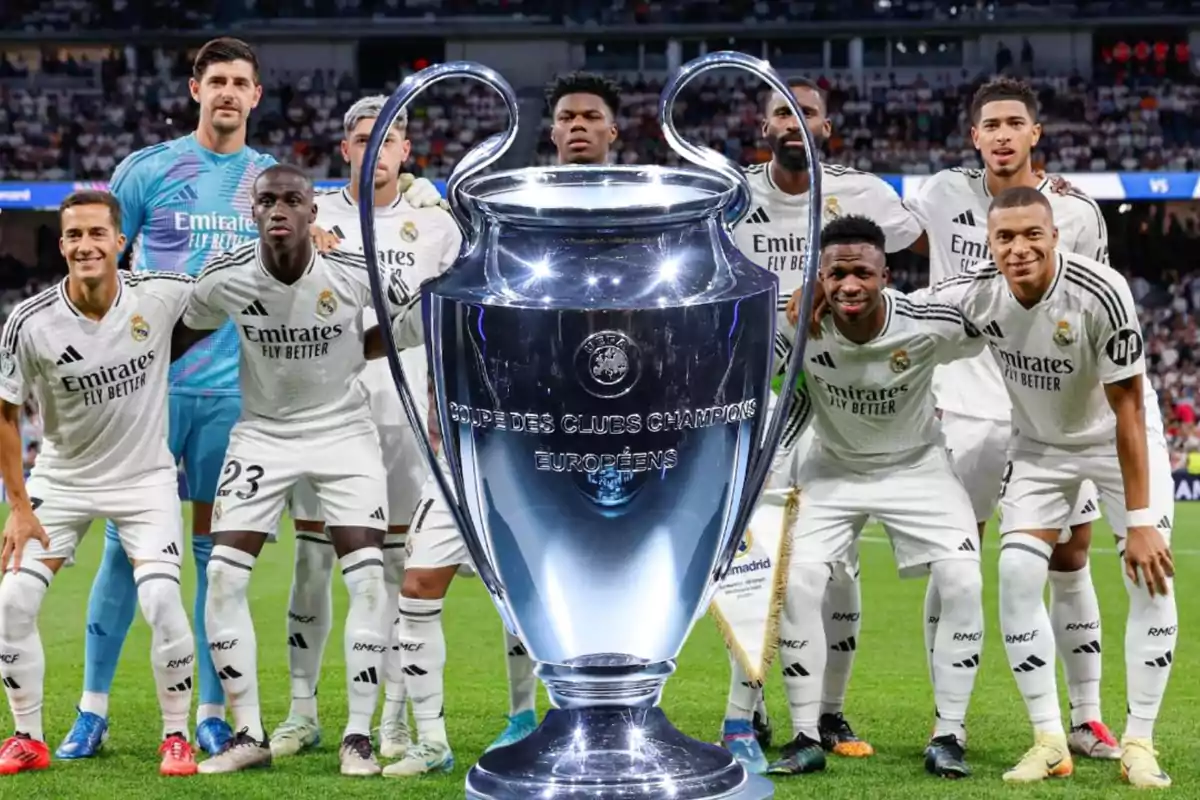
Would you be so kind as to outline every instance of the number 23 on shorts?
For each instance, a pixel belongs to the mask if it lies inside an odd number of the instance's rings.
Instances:
[[[228,460],[222,470],[222,478],[216,493],[218,498],[232,495],[241,500],[249,500],[255,497],[260,489],[260,481],[264,474],[263,468],[256,464],[244,464],[239,460],[235,458]]]

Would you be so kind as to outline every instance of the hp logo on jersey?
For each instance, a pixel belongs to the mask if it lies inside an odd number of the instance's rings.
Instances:
[[[1142,355],[1144,346],[1142,336],[1137,330],[1123,329],[1114,333],[1105,346],[1106,352],[1111,361],[1118,366],[1128,366],[1136,362]]]

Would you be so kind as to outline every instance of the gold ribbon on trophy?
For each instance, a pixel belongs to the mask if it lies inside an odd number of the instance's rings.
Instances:
[[[777,652],[779,620],[785,603],[792,537],[791,533],[798,511],[800,489],[793,487],[783,492],[766,491],[753,516],[727,576],[718,589],[709,609],[731,653],[752,680],[760,682],[764,680]]]

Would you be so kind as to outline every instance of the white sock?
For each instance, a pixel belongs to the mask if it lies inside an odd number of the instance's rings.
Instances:
[[[927,588],[924,601],[923,620],[923,627],[926,657],[931,682],[936,688],[936,677],[933,664],[933,654],[941,613],[941,601],[936,583],[931,577],[927,584]]]
[[[829,580],[822,609],[822,613],[828,650],[823,682],[821,714],[838,714],[842,713],[856,653],[857,642],[861,627],[861,585],[856,574],[852,579]]]
[[[213,549],[207,572],[209,584],[205,613],[206,628],[213,662],[224,689],[236,731],[244,729],[255,741],[262,742],[265,738],[261,717],[257,676],[257,643],[248,600],[248,588],[256,557],[232,547],[217,545]]]
[[[1102,719],[1100,704],[1100,684],[1102,667],[1101,644],[1101,616],[1096,592],[1093,584],[1089,564],[1080,569],[1072,572],[1050,572],[1050,613],[1058,654],[1063,664],[1070,704],[1071,724],[1075,726]]]
[[[336,555],[329,537],[301,532],[296,535],[295,565],[288,612],[287,630],[289,650],[288,658],[292,697],[289,715],[298,715],[314,720],[318,718],[317,691],[324,651],[332,625],[332,573]]]
[[[1134,586],[1126,575],[1124,579],[1129,596],[1129,605],[1125,641],[1128,714],[1124,738],[1150,740],[1167,686],[1177,640],[1178,619],[1173,579],[1168,579],[1169,594],[1151,598],[1143,580],[1142,586]]]
[[[1007,656],[1019,689],[1025,701],[1035,732],[1065,736],[1058,701],[1054,661],[1055,645],[1049,617],[1043,598],[1052,546],[1032,535],[1016,532],[1003,535],[999,565],[1000,618]]]
[[[534,664],[521,640],[504,630],[506,663],[510,697],[510,715],[514,717],[526,711],[535,712],[537,681],[534,671]]]
[[[54,573],[40,561],[25,559],[17,573],[6,572],[0,582],[0,672],[14,720],[14,731],[44,742],[42,713],[44,693],[45,659],[37,623],[39,610]]]
[[[413,713],[419,741],[447,742],[444,715],[444,673],[446,661],[446,648],[441,617],[444,601],[401,597],[400,602],[402,648],[406,648],[404,672],[407,680],[408,696],[412,699]]]
[[[830,572],[828,564],[792,563],[789,572],[787,598],[780,626],[780,646],[779,657],[792,720],[793,737],[802,734],[819,741],[819,721],[823,679],[828,651],[826,643],[822,615],[813,612],[822,607],[824,594],[828,585]]]
[[[384,575],[386,593],[388,648],[385,658],[384,705],[381,718],[407,720],[405,677],[403,671],[405,651],[400,644],[400,624],[398,604],[404,573],[406,555],[405,546],[406,534],[388,534],[385,538],[383,549]]]
[[[389,637],[386,630],[387,622],[391,620],[390,609],[386,599],[382,550],[377,547],[364,547],[343,556],[340,561],[349,600],[344,636],[345,658],[348,695],[348,721],[342,737],[358,734],[369,737],[377,702]]]
[[[735,657],[730,653],[730,661],[731,679],[725,720],[742,720],[750,722],[757,704],[761,684],[750,679]]]
[[[965,741],[965,718],[978,671],[983,644],[984,620],[982,601],[982,576],[979,562],[965,560],[947,560],[931,564],[930,583],[936,585],[942,608],[932,660],[934,678],[933,683],[936,709],[935,736],[952,734],[961,742]]]
[[[163,719],[163,737],[176,734],[188,738],[188,719],[192,701],[195,646],[192,630],[183,604],[180,587],[180,569],[178,565],[162,562],[150,562],[134,568],[133,574],[142,613],[151,629],[151,664]]]
[[[109,698],[107,693],[90,692],[84,691],[79,704],[79,709],[102,717],[107,718]]]

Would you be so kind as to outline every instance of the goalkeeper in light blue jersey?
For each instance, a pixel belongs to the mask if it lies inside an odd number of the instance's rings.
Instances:
[[[261,98],[257,59],[251,47],[237,39],[221,38],[208,42],[196,56],[189,88],[200,107],[200,121],[195,134],[134,152],[117,167],[110,188],[123,208],[123,233],[133,245],[130,265],[134,271],[149,269],[197,274],[211,258],[258,235],[251,217],[251,186],[258,174],[276,160],[246,147],[247,119]],[[170,448],[181,468],[181,494],[193,504],[192,548],[198,572],[194,614],[198,684],[197,743],[210,754],[218,753],[233,736],[225,719],[223,690],[212,665],[204,623],[211,512],[230,431],[240,414],[237,332],[230,323],[192,348],[170,368]],[[75,724],[55,755],[69,760],[95,755],[106,737],[108,696],[122,647],[138,603],[132,569],[111,522],[107,525],[104,556],[92,589],[87,615],[84,692]]]

